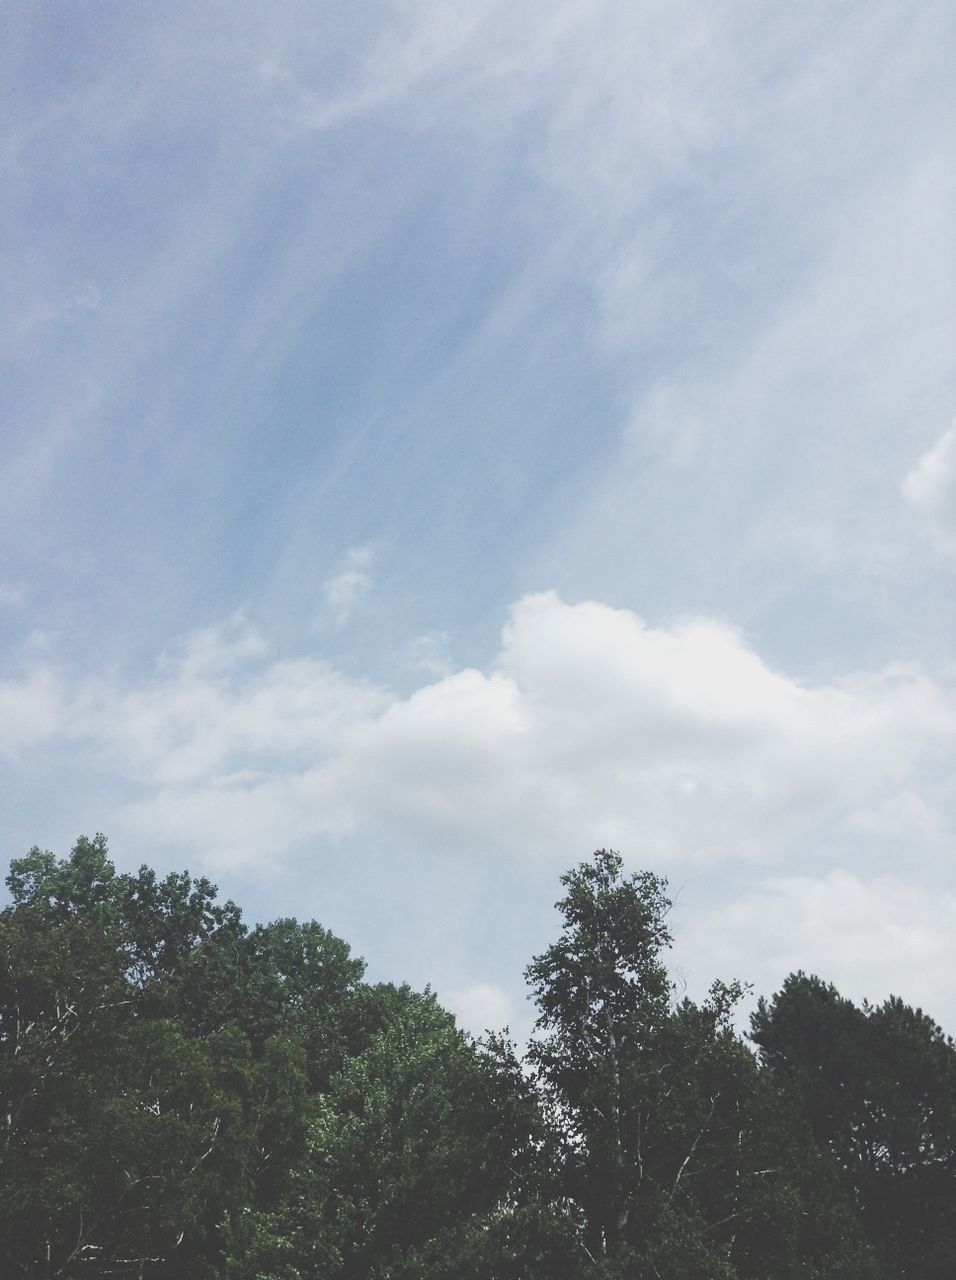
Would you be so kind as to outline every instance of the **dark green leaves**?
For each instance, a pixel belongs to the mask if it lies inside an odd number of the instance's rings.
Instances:
[[[626,875],[620,855],[602,850],[563,877],[561,935],[527,969],[540,1017],[524,1058],[503,1035],[473,1043],[427,991],[363,982],[363,963],[321,925],[286,919],[249,929],[210,883],[187,875],[117,874],[100,837],[79,842],[68,860],[36,850],[11,865],[11,905],[0,914],[0,1273],[46,1280],[124,1276],[147,1280],[832,1280],[949,1280],[956,1260],[956,1050],[930,1018],[899,1000],[858,1008],[821,980],[796,974],[753,1017],[759,1059],[733,1030],[742,984],[714,982],[706,1001],[676,1000],[663,958],[670,943],[667,883],[648,872]]]

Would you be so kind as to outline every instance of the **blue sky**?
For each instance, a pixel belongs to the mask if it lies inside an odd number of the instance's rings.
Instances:
[[[680,975],[696,993],[715,976],[742,976],[767,993],[794,967],[820,971],[857,999],[897,992],[956,1027],[951,981],[956,917],[951,779],[956,739],[953,572],[956,563],[954,13],[949,3],[579,3],[194,3],[12,6],[3,43],[0,532],[0,765],[4,847],[11,857],[35,842],[63,853],[78,832],[107,831],[120,866],[189,867],[212,877],[253,916],[312,915],[350,940],[377,976],[432,983],[469,1026],[528,1023],[520,970],[551,937],[558,874],[601,844],[672,879]]]

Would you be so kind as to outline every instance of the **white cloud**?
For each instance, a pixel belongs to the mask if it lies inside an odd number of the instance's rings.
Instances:
[[[950,554],[956,554],[956,424],[953,424],[920,458],[903,482],[902,491],[904,498],[920,513],[940,548]]]
[[[737,976],[755,983],[757,992],[770,995],[789,973],[799,969],[820,975],[853,1000],[878,1002],[893,994],[924,1008],[949,1027],[956,1023],[956,1001],[951,978],[956,955],[956,892],[935,892],[900,875],[869,878],[840,869],[818,877],[802,876],[766,879],[716,912],[711,903],[680,925],[678,956],[690,959],[697,979]]]
[[[481,982],[441,994],[442,1004],[453,1013],[462,1027],[476,1037],[480,1037],[488,1030],[499,1031],[514,1024],[514,1003],[509,993],[502,987],[492,983]]]
[[[375,550],[371,545],[352,547],[346,554],[335,574],[326,581],[323,588],[325,600],[339,626],[348,623],[360,602],[370,593],[374,585],[374,579],[371,572],[376,556]]]
[[[266,660],[266,646],[261,637],[235,624],[226,631],[208,630],[189,636],[178,659],[164,658],[156,678],[128,690],[108,684],[86,686],[84,696],[90,707],[85,720],[109,760],[141,782],[160,787],[227,786],[248,791],[262,780],[299,777],[304,767],[336,754],[370,716],[379,715],[391,704],[389,696],[366,681],[350,678],[316,658]]]
[[[953,694],[914,668],[859,672],[828,684],[803,684],[772,670],[729,626],[702,618],[655,629],[630,612],[590,601],[572,606],[547,593],[525,597],[513,606],[499,655],[488,671],[466,669],[433,681],[403,699],[313,658],[269,660],[260,640],[241,629],[195,637],[149,681],[132,688],[101,680],[64,692],[53,671],[39,666],[29,678],[2,686],[9,740],[22,748],[59,734],[90,741],[97,759],[128,791],[122,819],[142,836],[188,847],[214,863],[269,862],[294,845],[363,832],[418,849],[548,858],[564,863],[599,845],[619,846],[635,860],[662,868],[743,858],[772,863],[812,850],[828,866],[848,851],[864,859],[907,849],[915,856],[938,858],[952,821],[941,776],[956,740]]]
[[[222,870],[249,865],[266,866],[277,863],[290,848],[309,840],[339,839],[354,832],[353,822],[318,770],[297,774],[269,774],[254,770],[214,776],[201,785],[163,788],[143,800],[129,804],[116,817],[120,830],[129,829],[142,840],[175,848],[192,848],[209,869]]]
[[[14,759],[25,750],[32,748],[51,739],[65,727],[66,708],[61,683],[54,672],[39,665],[22,677],[0,681],[0,756]]]
[[[448,650],[448,636],[446,631],[428,631],[415,637],[408,648],[408,658],[411,665],[432,675],[444,676],[452,674],[453,667]]]

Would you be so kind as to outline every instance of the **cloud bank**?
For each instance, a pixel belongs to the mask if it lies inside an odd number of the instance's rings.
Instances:
[[[939,763],[956,742],[956,705],[951,691],[912,666],[857,672],[830,683],[809,684],[772,670],[741,636],[721,621],[692,618],[667,627],[651,627],[633,612],[590,601],[572,605],[545,592],[524,597],[512,606],[498,655],[488,669],[457,670],[401,696],[314,658],[270,658],[265,641],[237,619],[224,630],[197,633],[145,683],[127,687],[107,678],[73,685],[44,664],[0,686],[1,749],[8,755],[36,752],[56,736],[87,742],[100,773],[120,782],[124,797],[118,821],[145,839],[187,849],[211,867],[269,863],[294,847],[371,832],[396,844],[464,855],[571,859],[600,844],[618,847],[654,866],[711,865],[742,859],[770,865],[813,849],[887,851],[914,839],[928,852],[944,848],[948,820]]]

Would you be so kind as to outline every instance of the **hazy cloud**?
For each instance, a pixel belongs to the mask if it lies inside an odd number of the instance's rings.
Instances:
[[[22,583],[0,582],[0,608],[15,608],[22,604],[26,596],[26,589]]]
[[[23,676],[0,681],[0,755],[13,758],[26,749],[33,748],[49,740],[66,727],[67,708],[60,680],[52,670],[40,665]]]
[[[821,876],[792,876],[760,880],[716,911],[709,903],[680,921],[679,956],[690,959],[695,975],[739,976],[755,983],[758,992],[769,995],[796,968],[818,974],[856,1001],[878,1002],[893,994],[920,1006],[951,1027],[956,1021],[956,1006],[951,979],[956,933],[956,893],[933,891],[900,875],[870,877],[844,870],[832,870]]]
[[[902,493],[907,502],[923,517],[930,532],[941,549],[950,554],[956,554],[956,424],[954,424],[923,454],[903,482]]]
[[[436,676],[444,676],[452,674],[453,666],[448,652],[449,638],[445,631],[429,631],[416,636],[408,647],[409,663],[415,668]]]
[[[325,600],[338,625],[347,624],[361,601],[370,593],[374,585],[372,570],[376,557],[376,551],[371,545],[352,547],[343,558],[337,570],[325,583],[323,589]]]
[[[480,982],[464,988],[439,993],[445,1006],[454,1013],[462,1027],[476,1037],[480,1037],[488,1030],[500,1030],[508,1026],[514,1030],[515,1006],[511,995],[498,984]]]

